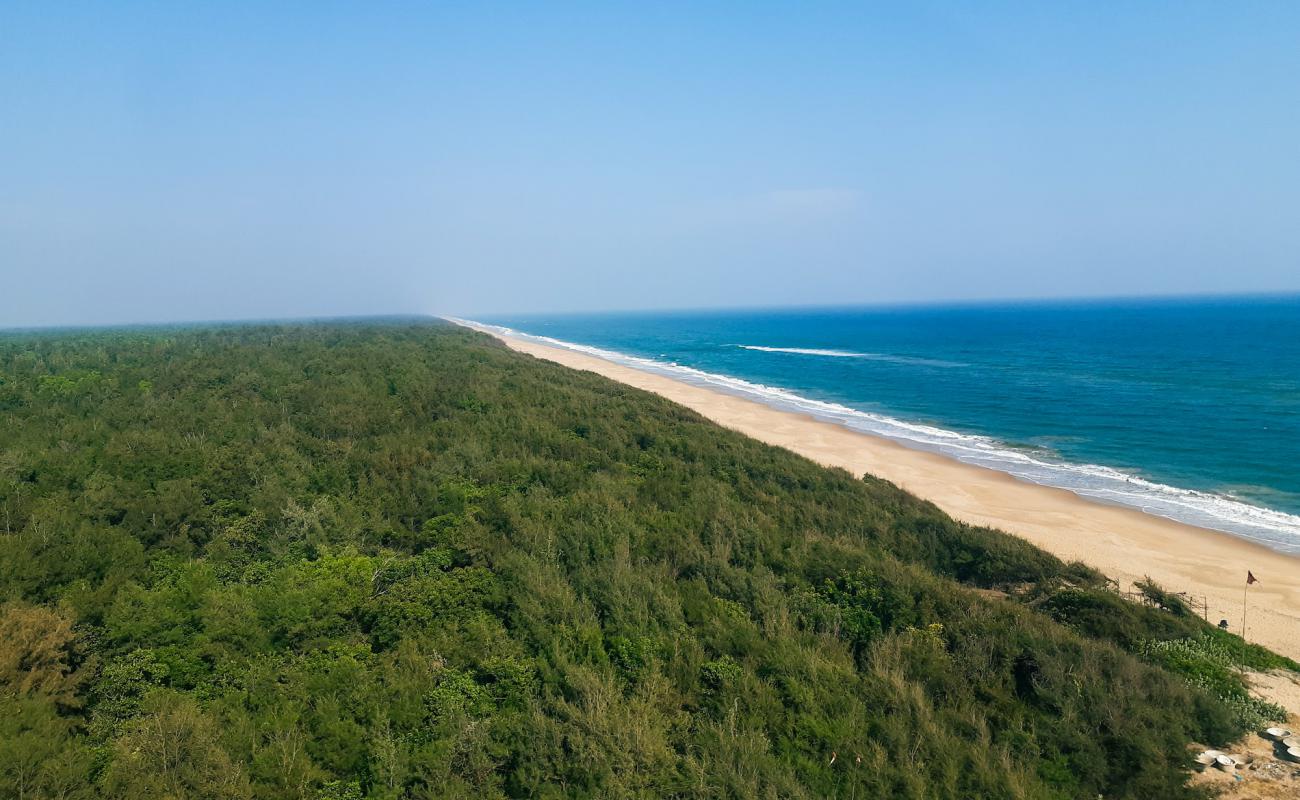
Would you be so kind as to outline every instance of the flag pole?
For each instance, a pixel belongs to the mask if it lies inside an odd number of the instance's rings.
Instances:
[[[1249,585],[1248,581],[1243,588],[1243,606],[1242,629],[1242,634],[1243,642],[1246,638],[1246,620],[1247,598],[1247,593]]]

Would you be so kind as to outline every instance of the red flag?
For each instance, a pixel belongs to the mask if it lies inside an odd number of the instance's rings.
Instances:
[[[1252,572],[1248,570],[1248,573],[1246,581],[1247,585],[1253,584],[1259,580],[1254,576]]]

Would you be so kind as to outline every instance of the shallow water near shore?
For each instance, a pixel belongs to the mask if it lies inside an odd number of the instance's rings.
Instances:
[[[1293,554],[1300,551],[1300,297],[970,306],[492,317],[477,320],[522,335],[803,413],[1104,502],[1125,505],[1194,525],[1229,532]]]

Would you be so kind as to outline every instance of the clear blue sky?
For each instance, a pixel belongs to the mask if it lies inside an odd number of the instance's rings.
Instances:
[[[517,311],[800,304],[1300,290],[1300,3],[1274,3],[610,3],[574,4],[9,2],[0,3],[0,326],[408,312],[472,314]]]

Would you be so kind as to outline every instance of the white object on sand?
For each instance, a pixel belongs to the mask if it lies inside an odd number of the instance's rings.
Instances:
[[[1227,771],[1234,769],[1237,763],[1233,757],[1225,754],[1220,754],[1215,757],[1216,766],[1220,769]]]
[[[1300,747],[1289,747],[1286,751],[1286,755],[1290,760],[1300,762]]]
[[[1270,727],[1263,732],[1265,737],[1274,740],[1281,740],[1292,735],[1291,731],[1287,729],[1279,727]]]

